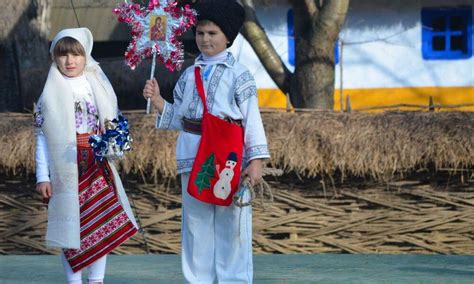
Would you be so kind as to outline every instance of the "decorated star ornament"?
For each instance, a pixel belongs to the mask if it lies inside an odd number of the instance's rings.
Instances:
[[[132,29],[132,40],[127,49],[125,56],[128,65],[133,69],[145,58],[152,56],[152,53],[156,52],[158,60],[165,64],[166,68],[172,71],[180,68],[183,61],[183,53],[182,44],[178,38],[195,24],[196,18],[196,12],[187,5],[183,7],[177,7],[177,0],[151,0],[146,8],[138,4],[124,2],[112,11],[118,15],[118,21],[128,23]]]
[[[178,7],[177,0],[150,0],[148,6],[144,7],[139,4],[133,3],[126,1],[118,5],[113,11],[118,16],[118,20],[131,26],[132,40],[125,53],[125,61],[133,71],[142,60],[149,57],[153,57],[150,80],[153,78],[155,69],[156,60],[164,64],[169,71],[179,70],[183,62],[184,55],[182,42],[178,39],[181,35],[192,27],[196,22],[196,11],[191,9],[189,5],[182,7]],[[150,103],[148,99],[147,110],[149,114]]]

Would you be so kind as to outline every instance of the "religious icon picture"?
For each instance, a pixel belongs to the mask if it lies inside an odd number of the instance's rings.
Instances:
[[[150,40],[153,41],[165,41],[166,39],[167,18],[167,16],[163,15],[155,15],[150,17]]]

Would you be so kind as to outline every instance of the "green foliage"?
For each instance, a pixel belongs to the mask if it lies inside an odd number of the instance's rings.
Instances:
[[[206,160],[204,164],[201,167],[201,169],[197,175],[195,182],[195,184],[198,188],[199,190],[199,194],[201,194],[204,189],[210,189],[210,181],[213,176],[214,178],[215,172],[215,164],[214,166],[215,155],[211,154]]]

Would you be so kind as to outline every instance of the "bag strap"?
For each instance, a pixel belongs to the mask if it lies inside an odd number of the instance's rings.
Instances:
[[[201,76],[200,67],[196,66],[194,70],[195,80],[197,90],[202,102],[204,110],[204,113],[208,113],[207,105],[206,102],[204,89]]]

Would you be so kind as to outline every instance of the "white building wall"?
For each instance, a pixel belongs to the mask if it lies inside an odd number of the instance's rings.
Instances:
[[[466,5],[474,6],[473,0],[453,0],[449,1],[435,0],[420,0],[416,1],[402,0],[352,0],[344,27],[339,37],[343,43],[343,87],[347,89],[375,88],[422,87],[435,86],[439,87],[462,86],[474,86],[474,58],[459,60],[424,60],[422,56],[421,27],[421,7],[432,7]],[[282,59],[290,70],[294,69],[288,62],[287,16],[290,5],[281,4],[273,7],[259,7],[256,12],[259,20]],[[231,49],[240,61],[250,69],[256,79],[258,88],[277,88],[264,69],[249,44],[239,35]],[[336,67],[336,78],[335,87],[340,88],[340,62]]]
[[[290,5],[280,4],[281,5],[267,6],[261,6],[256,9],[256,13],[259,20],[266,32],[276,51],[280,56],[288,68],[293,71],[294,67],[289,64],[288,59],[288,46],[287,13],[291,7]],[[245,65],[255,77],[258,88],[277,88],[273,81],[265,70],[249,43],[239,34],[230,50],[235,54],[239,61]]]
[[[473,1],[467,0],[439,1],[394,1],[382,0],[376,1],[361,0],[352,2],[344,28],[340,34],[340,38],[344,45],[343,50],[343,83],[345,88],[359,88],[414,87],[437,86],[443,87],[454,86],[474,86],[474,58],[459,60],[424,60],[422,56],[421,25],[421,11],[423,7],[439,7],[448,2],[449,6],[464,5],[473,6]],[[336,71],[336,86],[339,86],[339,72],[340,64]]]

